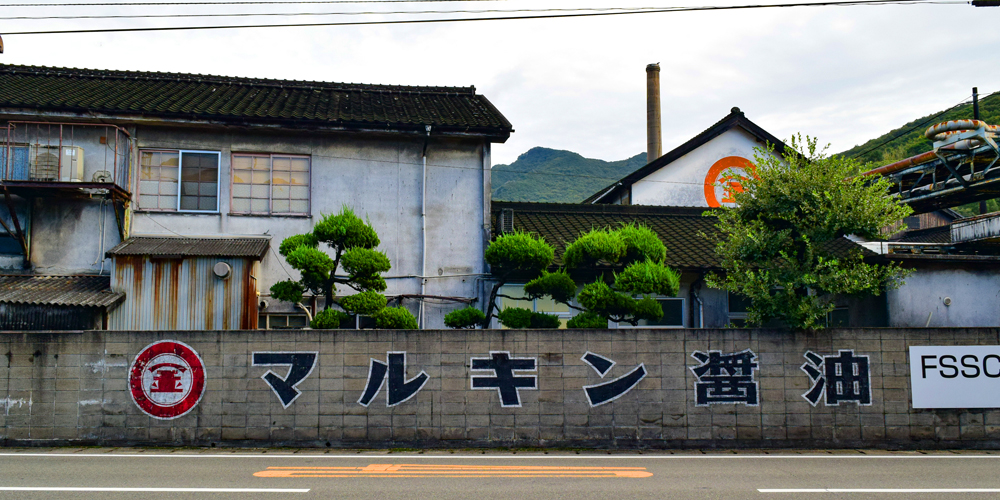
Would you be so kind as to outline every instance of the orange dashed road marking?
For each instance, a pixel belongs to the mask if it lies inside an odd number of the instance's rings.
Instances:
[[[253,474],[257,477],[276,478],[315,478],[324,477],[337,478],[360,477],[468,477],[474,478],[491,477],[541,477],[562,478],[569,477],[592,478],[643,478],[653,476],[645,467],[571,467],[549,466],[506,466],[472,465],[371,464],[365,467],[269,467],[265,470]]]

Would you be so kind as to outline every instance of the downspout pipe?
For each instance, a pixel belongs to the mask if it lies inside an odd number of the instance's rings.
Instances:
[[[422,180],[421,184],[422,188],[421,205],[421,235],[422,249],[421,251],[422,259],[420,275],[420,293],[422,297],[426,294],[427,241],[426,210],[427,184],[427,152],[432,125],[425,125],[426,134],[422,152]],[[419,329],[425,329],[425,300],[421,298],[419,308]]]
[[[704,273],[699,273],[698,278],[689,286],[689,297],[691,300],[690,307],[691,311],[690,312],[692,319],[692,328],[695,328],[694,321],[695,305],[697,302],[697,315],[698,321],[697,328],[704,328],[703,317],[703,302],[700,296],[700,289],[704,279]]]

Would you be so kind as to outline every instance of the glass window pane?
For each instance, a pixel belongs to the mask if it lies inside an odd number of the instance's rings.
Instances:
[[[290,185],[304,186],[308,185],[308,172],[292,172],[290,175]]]
[[[730,292],[728,295],[728,311],[731,313],[746,313],[750,304],[750,300],[744,296]]]
[[[533,309],[533,302],[529,300],[514,300],[507,298],[502,298],[497,302],[499,302],[501,310],[510,307]],[[522,297],[525,295],[523,285],[505,285],[500,289],[499,293],[511,297]]]
[[[142,180],[139,183],[139,191],[140,195],[154,195],[159,194],[159,182]]]
[[[276,200],[279,199],[283,199],[287,200],[289,197],[289,189],[287,186],[283,186],[275,185],[272,189],[272,198]]]
[[[683,305],[684,301],[681,299],[658,299],[657,302],[661,305],[664,315],[659,321],[645,321],[646,326],[683,326]]]
[[[263,171],[263,172],[255,170],[252,175],[252,184],[266,185],[270,183],[270,175],[268,171]]]
[[[268,199],[268,190],[267,186],[253,185],[250,191],[252,197],[255,198],[266,200]]]
[[[188,182],[186,181],[181,183],[181,192],[182,196],[197,196],[199,193],[199,184],[196,182]]]
[[[255,213],[268,213],[268,200],[264,199],[254,199],[250,201],[251,207],[251,211]]]
[[[289,200],[273,199],[272,202],[272,212],[277,213],[289,213]]]
[[[198,210],[198,198],[194,196],[182,196],[180,206],[180,210]]]
[[[213,196],[217,195],[218,191],[218,187],[216,183],[200,183],[199,186],[199,195],[204,196]]]
[[[176,183],[178,179],[177,172],[177,167],[161,167],[159,170],[159,179],[162,181],[167,181],[171,182]]]
[[[247,198],[251,196],[251,185],[233,185],[233,197],[235,198],[240,197]]]
[[[309,205],[307,200],[294,200],[290,202],[289,213],[299,213],[304,214],[308,213]]]
[[[272,182],[276,185],[289,185],[289,172],[280,172],[274,171],[272,177]]]
[[[290,196],[292,199],[303,200],[308,200],[309,191],[307,187],[296,187],[294,186],[290,188]]]
[[[254,170],[270,171],[270,158],[266,156],[255,156],[253,166]]]
[[[286,171],[290,170],[290,163],[289,158],[285,157],[274,157],[272,165],[274,171]]]
[[[158,190],[160,195],[164,195],[176,197],[177,193],[177,182],[160,182]]]
[[[287,322],[289,327],[305,327],[307,323],[307,318],[303,315],[298,315],[294,316],[289,316]]]
[[[160,196],[158,199],[159,203],[157,208],[168,210],[177,210],[177,199],[176,195],[172,196]]]
[[[232,167],[234,170],[238,169],[242,169],[247,170],[252,168],[253,159],[251,157],[242,155],[234,155],[232,158]]]
[[[242,213],[249,212],[251,208],[251,204],[249,198],[233,198],[232,205],[232,211],[235,212]]]
[[[299,172],[308,172],[309,168],[309,159],[305,158],[291,158],[290,161],[291,170]]]
[[[545,297],[543,298],[536,299],[535,304],[537,312],[552,313],[568,313],[569,309],[568,305],[554,301],[551,297]]]
[[[237,170],[233,169],[233,184],[246,184],[251,182],[252,178],[252,172],[249,170]]]
[[[214,196],[212,197],[202,197],[198,198],[199,202],[199,210],[206,210],[213,211],[217,210],[217,200]]]

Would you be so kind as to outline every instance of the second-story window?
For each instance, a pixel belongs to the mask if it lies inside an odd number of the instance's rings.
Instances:
[[[310,211],[310,159],[306,156],[299,156],[272,154],[234,154],[232,158],[233,171],[232,180],[232,199],[231,212],[235,214],[286,215],[308,215]]]
[[[141,209],[160,211],[218,212],[219,176],[220,152],[177,150],[145,150],[140,153],[139,205]]]

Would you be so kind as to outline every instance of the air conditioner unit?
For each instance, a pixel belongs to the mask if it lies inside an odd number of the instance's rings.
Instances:
[[[30,180],[69,182],[82,182],[84,173],[84,152],[81,147],[69,146],[60,147],[56,146],[33,144],[29,152]]]

